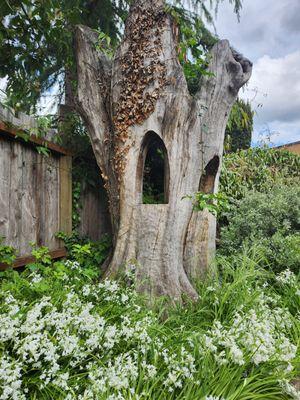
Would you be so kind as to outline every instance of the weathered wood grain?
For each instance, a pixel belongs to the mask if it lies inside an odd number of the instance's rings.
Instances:
[[[9,226],[8,237],[7,236],[8,243],[20,251],[22,250],[20,246],[20,240],[22,229],[21,222],[22,224],[22,201],[23,179],[23,157],[22,146],[18,143],[12,143],[11,141],[10,146],[9,160],[10,166],[10,176],[9,197],[9,201],[6,207],[8,207],[9,222]]]
[[[27,147],[21,146],[20,151],[22,151],[22,174],[20,186],[21,198],[20,207],[22,211],[20,225],[21,230],[19,240],[19,250],[21,254],[29,254],[31,250],[30,242],[36,242],[38,215],[38,210],[36,202],[34,200],[35,193],[37,189],[36,184],[36,166],[38,157],[38,153]]]
[[[72,158],[69,156],[60,157],[59,164],[59,174],[60,196],[59,217],[60,223],[59,230],[67,233],[71,233],[72,229]]]
[[[55,145],[48,156],[39,155],[35,146],[41,142],[26,142],[16,136],[16,132],[6,131],[5,125],[0,122],[0,236],[4,236],[4,243],[14,247],[19,255],[30,254],[31,250],[30,242],[47,246],[51,251],[63,246],[55,236],[60,229],[61,218],[67,221],[67,232],[71,232],[71,184],[71,158],[66,151],[61,152]],[[62,169],[64,176],[63,183],[59,178]],[[67,196],[61,194],[62,190],[66,190]],[[59,202],[63,199],[63,205]]]
[[[10,193],[10,153],[11,149],[10,144],[2,138],[0,138],[0,188],[1,186],[0,195],[0,236],[6,238],[9,236],[9,206],[8,208]]]
[[[43,156],[41,156],[42,175],[41,186],[41,190],[43,194],[43,198],[40,217],[41,219],[41,230],[42,240],[51,250],[59,246],[59,241],[55,238],[55,233],[59,231],[59,227],[60,217],[59,212],[60,204],[59,206],[60,198],[59,171],[59,158],[53,155],[51,158]]]
[[[87,236],[93,240],[97,241],[105,234],[111,235],[111,227],[109,215],[107,196],[104,188],[99,178],[99,183],[96,187],[92,187],[88,185],[83,184],[82,194],[80,200],[81,205],[82,207],[79,212],[80,220],[78,229],[79,233],[83,236]]]

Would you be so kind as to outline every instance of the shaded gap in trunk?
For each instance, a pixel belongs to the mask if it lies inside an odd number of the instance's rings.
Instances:
[[[149,130],[146,134],[142,142],[138,166],[138,187],[140,188],[141,198],[141,202],[144,204],[167,204],[169,199],[169,164],[167,150],[163,141],[155,132]]]
[[[219,168],[220,162],[219,156],[215,155],[208,163],[205,168],[200,180],[199,189],[200,192],[208,194],[213,193],[214,193],[215,183],[216,176]]]

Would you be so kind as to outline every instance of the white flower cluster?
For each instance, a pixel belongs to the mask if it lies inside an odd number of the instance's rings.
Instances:
[[[31,277],[30,275],[31,281],[34,284],[41,282],[43,278],[42,277],[39,273],[35,272],[32,272]]]
[[[292,399],[296,400],[300,400],[300,392],[292,385],[286,380],[283,380],[279,382],[284,392],[285,393],[289,395]]]
[[[288,285],[293,286],[296,282],[297,279],[295,275],[290,269],[286,269],[276,276],[276,281],[283,285]]]
[[[201,363],[205,365],[205,356],[221,365],[231,363],[247,367],[250,362],[256,365],[271,363],[273,368],[279,368],[278,376],[282,379],[285,375],[282,370],[289,371],[296,354],[296,347],[290,341],[286,333],[291,327],[290,312],[276,306],[277,298],[261,294],[251,308],[241,306],[230,323],[224,324],[216,320],[211,328],[184,336],[185,326],[180,326],[180,339],[174,347],[171,338],[159,333],[160,326],[156,316],[139,305],[137,296],[133,289],[121,287],[118,283],[108,280],[91,284],[80,278],[80,264],[68,260],[65,265],[69,268],[68,278],[61,283],[64,290],[51,297],[41,297],[32,302],[16,299],[10,291],[0,293],[0,400],[26,400],[33,390],[43,394],[54,390],[54,398],[69,400],[94,400],[98,399],[119,400],[143,400],[151,398],[151,390],[147,394],[147,387],[159,387],[165,398],[175,398],[187,383],[201,389]],[[43,276],[35,271],[29,277],[30,287],[33,292],[43,286]],[[287,381],[281,380],[282,390],[295,399],[299,399],[297,392]],[[200,400],[226,400],[215,395],[214,388],[207,387]],[[293,281],[292,275],[286,273],[279,276],[280,283]],[[210,286],[208,292],[213,298],[218,296],[218,290]],[[45,398],[38,394],[35,398]]]
[[[14,360],[13,360],[8,356],[4,354],[0,360],[0,372],[2,383],[3,389],[0,398],[2,400],[10,399],[15,400],[25,400],[25,395],[22,389],[21,390],[22,382],[21,378],[23,373],[21,373],[22,369],[20,364]]]
[[[276,362],[291,370],[290,362],[295,358],[297,347],[293,345],[285,334],[285,330],[291,326],[291,323],[288,311],[277,307],[271,307],[268,303],[270,298],[261,295],[255,310],[241,311],[237,312],[231,326],[225,327],[218,321],[215,322],[210,332],[203,337],[203,344],[206,349],[213,353],[217,362],[224,365],[230,361],[239,365],[244,365],[249,360],[256,365],[265,362]]]
[[[117,283],[106,280],[97,284],[83,284],[80,290],[70,288],[63,301],[57,303],[45,296],[32,304],[22,303],[13,297],[11,293],[5,293],[3,302],[4,306],[0,311],[0,348],[6,348],[5,352],[0,353],[0,400],[7,400],[11,399],[22,400],[26,398],[26,393],[30,388],[29,380],[25,378],[28,371],[35,371],[35,385],[42,391],[53,386],[64,393],[66,399],[82,400],[95,399],[101,396],[112,399],[123,399],[119,392],[125,389],[137,398],[139,397],[134,391],[141,372],[144,382],[157,379],[158,366],[169,371],[164,383],[170,391],[182,386],[185,379],[191,378],[195,369],[193,357],[182,347],[180,355],[176,355],[159,340],[150,337],[148,331],[157,322],[150,311],[145,315],[138,315],[141,308],[132,300],[137,297],[133,290],[121,288]],[[109,308],[117,305],[122,310],[129,309],[134,311],[134,318],[130,317],[130,312],[116,316],[112,313],[112,318],[108,319],[109,313],[102,316],[97,307],[97,303]],[[155,365],[148,361],[149,355],[153,350],[160,361]],[[39,277],[34,273],[33,280],[39,282]],[[71,377],[76,374],[78,378]]]
[[[163,349],[162,353],[164,361],[168,368],[168,374],[164,382],[164,386],[168,387],[169,392],[171,392],[176,388],[180,388],[183,386],[183,382],[188,379],[193,380],[193,375],[196,370],[195,365],[195,360],[193,356],[182,346],[180,357],[175,354],[171,354],[167,349]]]

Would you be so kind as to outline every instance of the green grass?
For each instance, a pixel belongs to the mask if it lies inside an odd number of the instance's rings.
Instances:
[[[137,295],[133,287],[128,287],[123,283],[99,282],[96,276],[96,267],[84,267],[73,261],[56,263],[50,267],[44,266],[42,261],[36,263],[21,274],[10,271],[1,274],[0,315],[0,399],[13,399],[7,388],[15,385],[14,396],[19,399],[63,399],[188,400],[221,400],[290,399],[288,382],[299,373],[299,346],[300,331],[299,318],[300,281],[298,276],[283,273],[277,277],[261,268],[261,261],[254,248],[250,253],[237,256],[233,259],[219,258],[215,267],[203,282],[197,282],[199,297],[198,303],[187,302],[170,308],[162,307],[161,300],[149,311],[147,300]]]

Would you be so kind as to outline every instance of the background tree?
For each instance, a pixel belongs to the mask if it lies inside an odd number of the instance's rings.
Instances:
[[[246,102],[239,98],[232,107],[226,128],[225,139],[225,152],[234,152],[238,150],[244,150],[250,148],[253,129],[253,119],[254,113],[252,110],[251,105],[249,101]]]
[[[41,1],[31,0],[7,0],[0,3],[0,50],[1,54],[0,65],[0,78],[7,77],[6,103],[17,111],[35,112],[37,103],[41,96],[49,91],[55,84],[59,86],[58,95],[58,104],[66,94],[68,104],[71,104],[72,88],[76,88],[75,57],[73,49],[74,27],[78,24],[83,24],[99,31],[99,45],[108,45],[113,49],[119,43],[131,0],[45,0]],[[203,70],[203,54],[214,42],[213,37],[204,26],[203,19],[211,23],[213,20],[211,7],[213,3],[216,11],[220,0],[209,1],[205,0],[182,1],[173,0],[168,7],[178,24],[179,50],[188,80],[192,87]],[[233,4],[235,13],[239,12],[241,5],[241,0],[228,0]]]
[[[75,24],[83,23],[94,29],[105,32],[110,38],[113,45],[118,41],[120,20],[125,17],[128,1],[94,0],[53,0],[37,1],[33,0],[15,1],[8,0],[1,2],[0,9],[1,22],[0,31],[0,50],[2,55],[0,62],[0,77],[8,77],[7,91],[8,104],[17,110],[33,111],[41,95],[47,91],[55,84],[61,85],[58,95],[62,96],[66,91],[70,91],[69,79],[65,79],[67,73],[71,73],[71,80],[75,80],[74,69],[75,65],[72,44]]]

